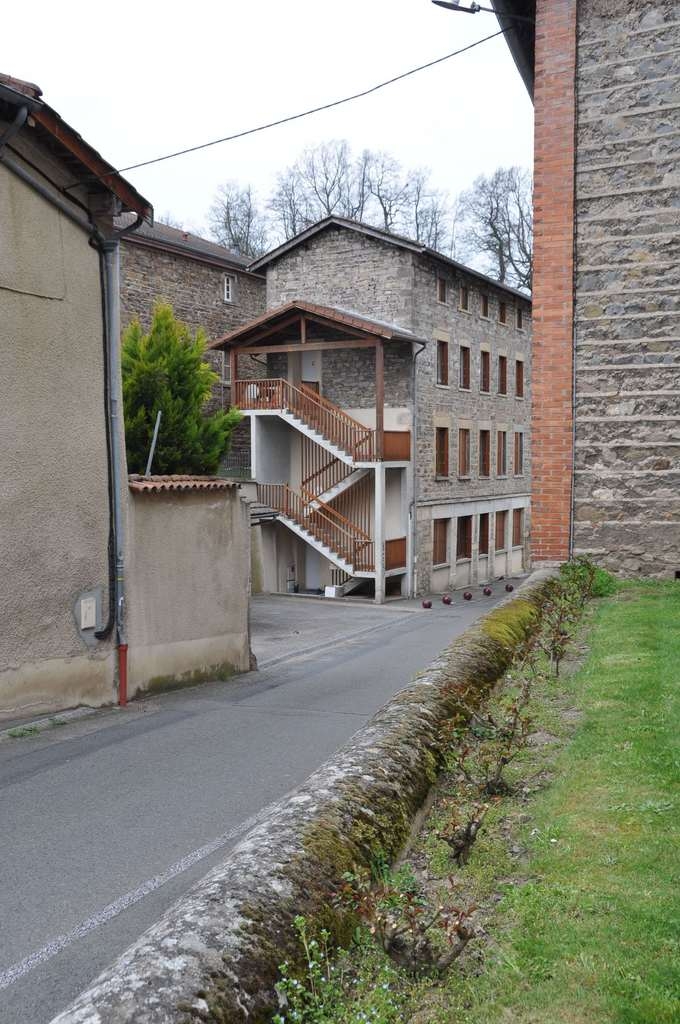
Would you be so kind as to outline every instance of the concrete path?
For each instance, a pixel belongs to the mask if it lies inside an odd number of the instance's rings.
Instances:
[[[139,702],[125,710],[108,709],[25,738],[0,737],[0,819],[2,823],[2,884],[0,888],[0,1024],[45,1024],[234,844],[268,805],[299,784],[423,666],[483,612],[506,595],[499,583],[492,598],[484,598],[476,588],[474,602],[464,603],[458,594],[451,609],[438,602],[426,613],[415,601],[382,607],[288,598],[255,598],[251,622],[260,672]]]

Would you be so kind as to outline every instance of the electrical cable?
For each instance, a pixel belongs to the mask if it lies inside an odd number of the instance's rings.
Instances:
[[[321,112],[337,107],[367,96],[388,86],[451,59],[504,34],[511,29],[504,28],[450,53],[407,71],[359,92],[331,102],[249,129],[234,134],[129,165],[103,175],[89,177],[87,181],[98,180],[103,181],[112,176],[139,169],[251,135]],[[71,189],[84,182],[78,182],[66,187]]]

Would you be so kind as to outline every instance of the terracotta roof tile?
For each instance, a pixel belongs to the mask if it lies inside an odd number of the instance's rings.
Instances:
[[[133,474],[128,477],[129,489],[136,493],[147,493],[180,492],[214,490],[226,490],[235,486],[235,481],[221,478],[184,475],[157,475],[146,477],[141,475]]]

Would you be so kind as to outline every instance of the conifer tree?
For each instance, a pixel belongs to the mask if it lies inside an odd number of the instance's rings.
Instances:
[[[203,359],[206,346],[205,333],[199,329],[193,337],[186,325],[177,320],[170,305],[160,303],[155,307],[150,331],[145,334],[138,320],[133,321],[124,332],[122,343],[122,383],[128,469],[132,473],[144,473],[158,411],[162,413],[159,433],[153,461],[153,472],[157,474],[214,474],[229,445],[231,432],[241,419],[241,413],[235,408],[206,415],[203,410],[218,376]]]

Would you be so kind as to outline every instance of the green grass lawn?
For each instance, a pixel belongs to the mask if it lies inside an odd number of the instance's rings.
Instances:
[[[579,726],[550,769],[553,781],[530,801],[530,821],[520,827],[519,840],[529,853],[522,867],[525,883],[507,888],[488,928],[493,938],[476,970],[456,970],[441,984],[430,1019],[454,1024],[667,1024],[680,1021],[680,583],[629,584],[616,595],[600,602],[591,623],[590,652],[581,670],[554,685],[567,688],[569,701],[584,712]],[[493,840],[479,843],[470,864],[471,872],[484,871],[484,860],[493,861]]]

